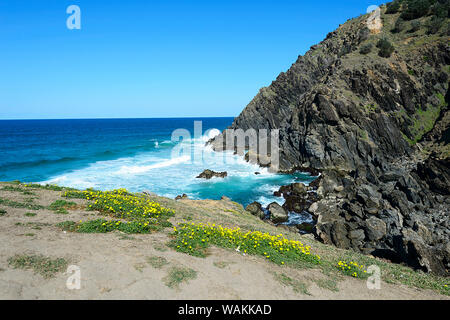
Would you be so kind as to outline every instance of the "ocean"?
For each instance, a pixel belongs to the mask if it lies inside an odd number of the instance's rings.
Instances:
[[[271,173],[264,169],[246,162],[231,152],[214,152],[204,144],[217,130],[221,131],[232,123],[233,118],[172,118],[168,119],[84,119],[62,120],[0,120],[0,181],[9,181],[16,180],[46,184],[54,184],[82,189],[91,188],[102,190],[125,188],[133,192],[151,191],[159,195],[173,198],[184,193],[192,199],[219,199],[224,195],[244,205],[257,201],[265,205],[275,201],[282,204],[284,199],[273,196],[273,192],[283,185],[295,182],[308,183],[314,179],[307,174],[297,173],[292,175]],[[205,169],[229,172],[225,179],[217,178],[206,180],[195,178]],[[172,133],[177,129],[181,129],[185,136],[182,141],[172,139]],[[194,135],[194,121],[201,124],[202,129],[200,134]]]

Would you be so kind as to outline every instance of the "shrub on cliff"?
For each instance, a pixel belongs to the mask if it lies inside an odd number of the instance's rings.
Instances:
[[[440,18],[440,17],[435,16],[433,17],[432,17],[428,24],[427,29],[427,33],[430,34],[434,34],[438,32],[442,26],[445,20],[444,18]]]
[[[410,32],[414,33],[415,32],[419,30],[420,30],[421,25],[420,21],[416,20],[411,22],[411,27]]]
[[[448,18],[450,17],[449,12],[450,14],[450,1],[448,0],[439,0],[431,6],[431,11],[432,15],[441,18]]]
[[[366,54],[370,53],[372,49],[372,44],[365,44],[367,45],[363,45],[360,50],[360,53],[365,55]]]
[[[405,21],[400,17],[399,17],[396,22],[394,28],[392,30],[393,33],[398,33],[404,30],[405,26]]]
[[[402,12],[401,17],[402,19],[407,20],[411,20],[419,18],[427,15],[431,6],[436,0],[407,0],[406,3],[406,9]]]
[[[398,12],[401,6],[401,1],[397,0],[387,4],[387,7],[386,14],[394,14]]]
[[[394,51],[395,49],[393,45],[386,39],[383,38],[378,41],[377,46],[380,50],[379,52],[379,56],[387,58],[389,58]]]

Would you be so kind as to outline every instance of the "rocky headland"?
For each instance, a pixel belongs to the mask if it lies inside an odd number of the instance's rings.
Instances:
[[[298,59],[287,72],[282,72],[270,86],[263,88],[233,122],[229,129],[279,129],[280,149],[280,171],[290,172],[303,168],[322,174],[315,182],[314,193],[307,192],[306,186],[285,186],[277,193],[286,199],[282,209],[297,212],[307,211],[313,215],[316,222],[313,232],[317,239],[325,243],[406,264],[416,269],[448,276],[450,267],[450,163],[449,134],[450,114],[448,109],[450,62],[448,1],[410,1],[404,0],[381,6],[378,28],[369,25],[375,13],[364,15],[346,22]],[[222,151],[225,132],[209,142],[216,151]],[[248,209],[262,218],[264,210],[255,203]]]

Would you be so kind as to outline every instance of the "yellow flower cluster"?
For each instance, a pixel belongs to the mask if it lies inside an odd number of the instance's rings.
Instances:
[[[356,278],[361,277],[368,271],[364,270],[364,265],[359,265],[357,262],[351,261],[347,263],[346,261],[339,261],[336,267],[345,274],[349,275]]]
[[[82,198],[92,201],[88,208],[92,210],[97,210],[112,217],[131,221],[137,224],[127,225],[129,231],[129,226],[133,226],[133,230],[137,231],[141,228],[148,229],[150,225],[154,226],[167,227],[171,226],[168,218],[174,215],[174,211],[163,207],[159,204],[149,199],[143,195],[130,193],[125,188],[106,192],[90,190],[83,191],[73,190],[66,190],[62,195],[69,198]],[[98,230],[96,223],[89,227],[95,226]],[[126,227],[120,226],[121,229]],[[105,225],[99,227],[105,227]]]
[[[234,248],[245,254],[257,254],[280,264],[284,264],[288,260],[294,260],[299,259],[308,260],[317,264],[320,262],[320,256],[311,253],[311,247],[306,245],[299,241],[285,239],[282,234],[272,235],[258,231],[254,231],[242,232],[240,228],[233,229],[213,224],[191,223],[181,225],[180,228],[173,228],[177,237],[177,244],[176,248],[180,251],[190,253],[199,248],[205,247],[211,244],[222,247]]]
[[[170,216],[174,214],[174,210],[167,209],[160,206],[160,204],[150,200],[143,196],[130,193],[125,189],[120,189],[106,192],[89,190],[83,191],[75,191],[77,195],[94,202],[88,206],[92,209],[110,213],[114,216],[120,218],[141,218],[139,219],[157,218],[161,215],[166,215]],[[62,196],[70,197],[74,197],[74,191],[66,191]]]

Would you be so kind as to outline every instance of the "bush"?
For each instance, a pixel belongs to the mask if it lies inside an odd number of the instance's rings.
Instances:
[[[392,2],[387,4],[387,7],[386,14],[394,14],[398,12],[401,6],[401,2],[398,0]]]
[[[411,28],[410,32],[415,32],[419,30],[421,26],[421,25],[420,21],[416,20],[414,21],[412,21],[411,24]]]
[[[419,18],[427,15],[432,4],[430,0],[409,0],[405,3],[407,3],[406,9],[402,12],[401,17],[402,19],[407,20],[411,20]]]
[[[395,49],[393,45],[386,39],[380,39],[377,44],[377,48],[379,48],[380,49],[379,54],[379,56],[387,58],[389,58],[394,51]]]
[[[439,18],[441,17],[434,16],[429,22],[427,28],[427,33],[430,34],[434,34],[438,32],[442,26],[445,20],[444,18]]]
[[[366,54],[370,53],[372,49],[372,44],[365,44],[367,45],[363,45],[360,50],[360,53],[365,55]]]
[[[438,1],[431,7],[431,11],[432,15],[440,18],[444,18],[449,17],[450,1],[446,0],[442,1]]]
[[[396,22],[393,30],[391,31],[394,33],[398,33],[404,30],[405,26],[405,21],[400,17],[399,17]]]

